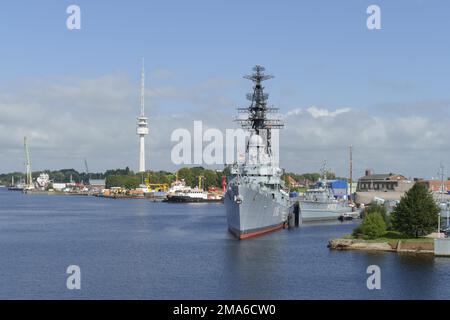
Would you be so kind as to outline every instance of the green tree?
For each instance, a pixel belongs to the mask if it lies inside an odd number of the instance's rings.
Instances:
[[[140,177],[138,176],[125,176],[124,180],[123,181],[123,187],[129,190],[138,188],[140,183]]]
[[[231,165],[225,165],[225,166],[221,174],[222,177],[222,175],[226,177],[227,177],[231,175]]]
[[[386,207],[375,202],[373,202],[365,209],[365,213],[366,215],[377,212],[380,213],[386,225],[387,229],[390,229],[391,225],[391,220],[388,214],[387,215],[387,211]]]
[[[321,176],[321,174],[319,173],[306,173],[299,176],[303,179],[307,179],[313,182],[314,182],[318,181]]]
[[[434,231],[437,227],[439,208],[435,202],[430,192],[428,192],[426,185],[422,183],[415,183],[413,187],[403,196],[391,215],[393,229],[412,237],[417,237],[426,235]]]
[[[383,236],[386,232],[386,224],[380,212],[373,212],[371,213],[366,215],[360,228],[361,233],[363,233],[365,237],[372,239],[377,238]]]
[[[54,171],[50,173],[50,179],[51,179],[55,182],[65,182],[65,176],[62,172],[58,171]]]
[[[178,179],[184,179],[186,183],[186,185],[191,186],[193,186],[195,182],[194,183],[195,178],[192,173],[191,169],[190,169],[186,167],[178,170]]]
[[[327,179],[332,179],[330,180],[336,179],[336,177],[335,173],[330,171],[326,171]]]

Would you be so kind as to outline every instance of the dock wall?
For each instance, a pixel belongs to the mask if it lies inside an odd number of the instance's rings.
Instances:
[[[444,239],[435,239],[434,246],[434,252],[436,256],[446,256],[450,257],[450,239],[448,238]]]

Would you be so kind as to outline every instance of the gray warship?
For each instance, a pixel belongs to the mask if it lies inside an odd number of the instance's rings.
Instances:
[[[354,206],[351,206],[347,200],[339,200],[334,197],[332,190],[328,188],[326,163],[325,161],[321,170],[322,174],[322,180],[317,184],[315,188],[309,189],[305,192],[305,194],[299,197],[300,212],[302,217],[302,222],[308,222],[329,220],[333,220],[355,218],[359,216],[359,212],[356,212]]]
[[[246,108],[238,108],[239,112],[246,114],[246,118],[236,119],[241,125],[244,130],[248,130],[250,134],[246,147],[244,163],[234,163],[231,167],[231,174],[224,199],[226,210],[229,231],[239,239],[245,239],[257,236],[280,229],[288,225],[288,219],[292,216],[288,192],[283,190],[284,183],[281,178],[282,171],[275,163],[271,147],[271,130],[284,127],[281,120],[267,117],[269,113],[276,113],[278,109],[267,107],[268,94],[263,92],[262,82],[274,76],[264,74],[265,68],[257,65],[253,69],[254,73],[244,77],[254,82],[253,92],[247,95],[247,99],[251,101],[250,106]]]

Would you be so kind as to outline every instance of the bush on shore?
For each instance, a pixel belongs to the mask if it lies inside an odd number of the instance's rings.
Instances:
[[[375,202],[372,202],[365,210],[365,214],[367,215],[376,212],[380,213],[386,225],[387,229],[387,230],[391,230],[392,225],[390,219],[391,221],[390,217],[387,212],[387,208],[383,205],[379,204]]]
[[[373,239],[381,237],[386,233],[387,227],[382,215],[380,212],[371,212],[364,217],[363,223],[359,226],[353,231],[353,235],[356,236],[362,234],[364,238]]]

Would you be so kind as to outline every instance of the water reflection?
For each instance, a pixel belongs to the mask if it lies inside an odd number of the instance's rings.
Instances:
[[[230,298],[247,299],[253,299],[266,298],[269,291],[273,297],[278,297],[281,289],[280,273],[283,271],[279,268],[284,262],[284,252],[286,247],[283,239],[277,239],[275,234],[270,236],[243,241],[232,239],[228,240],[225,249],[225,255],[223,281],[224,288],[227,294]]]

